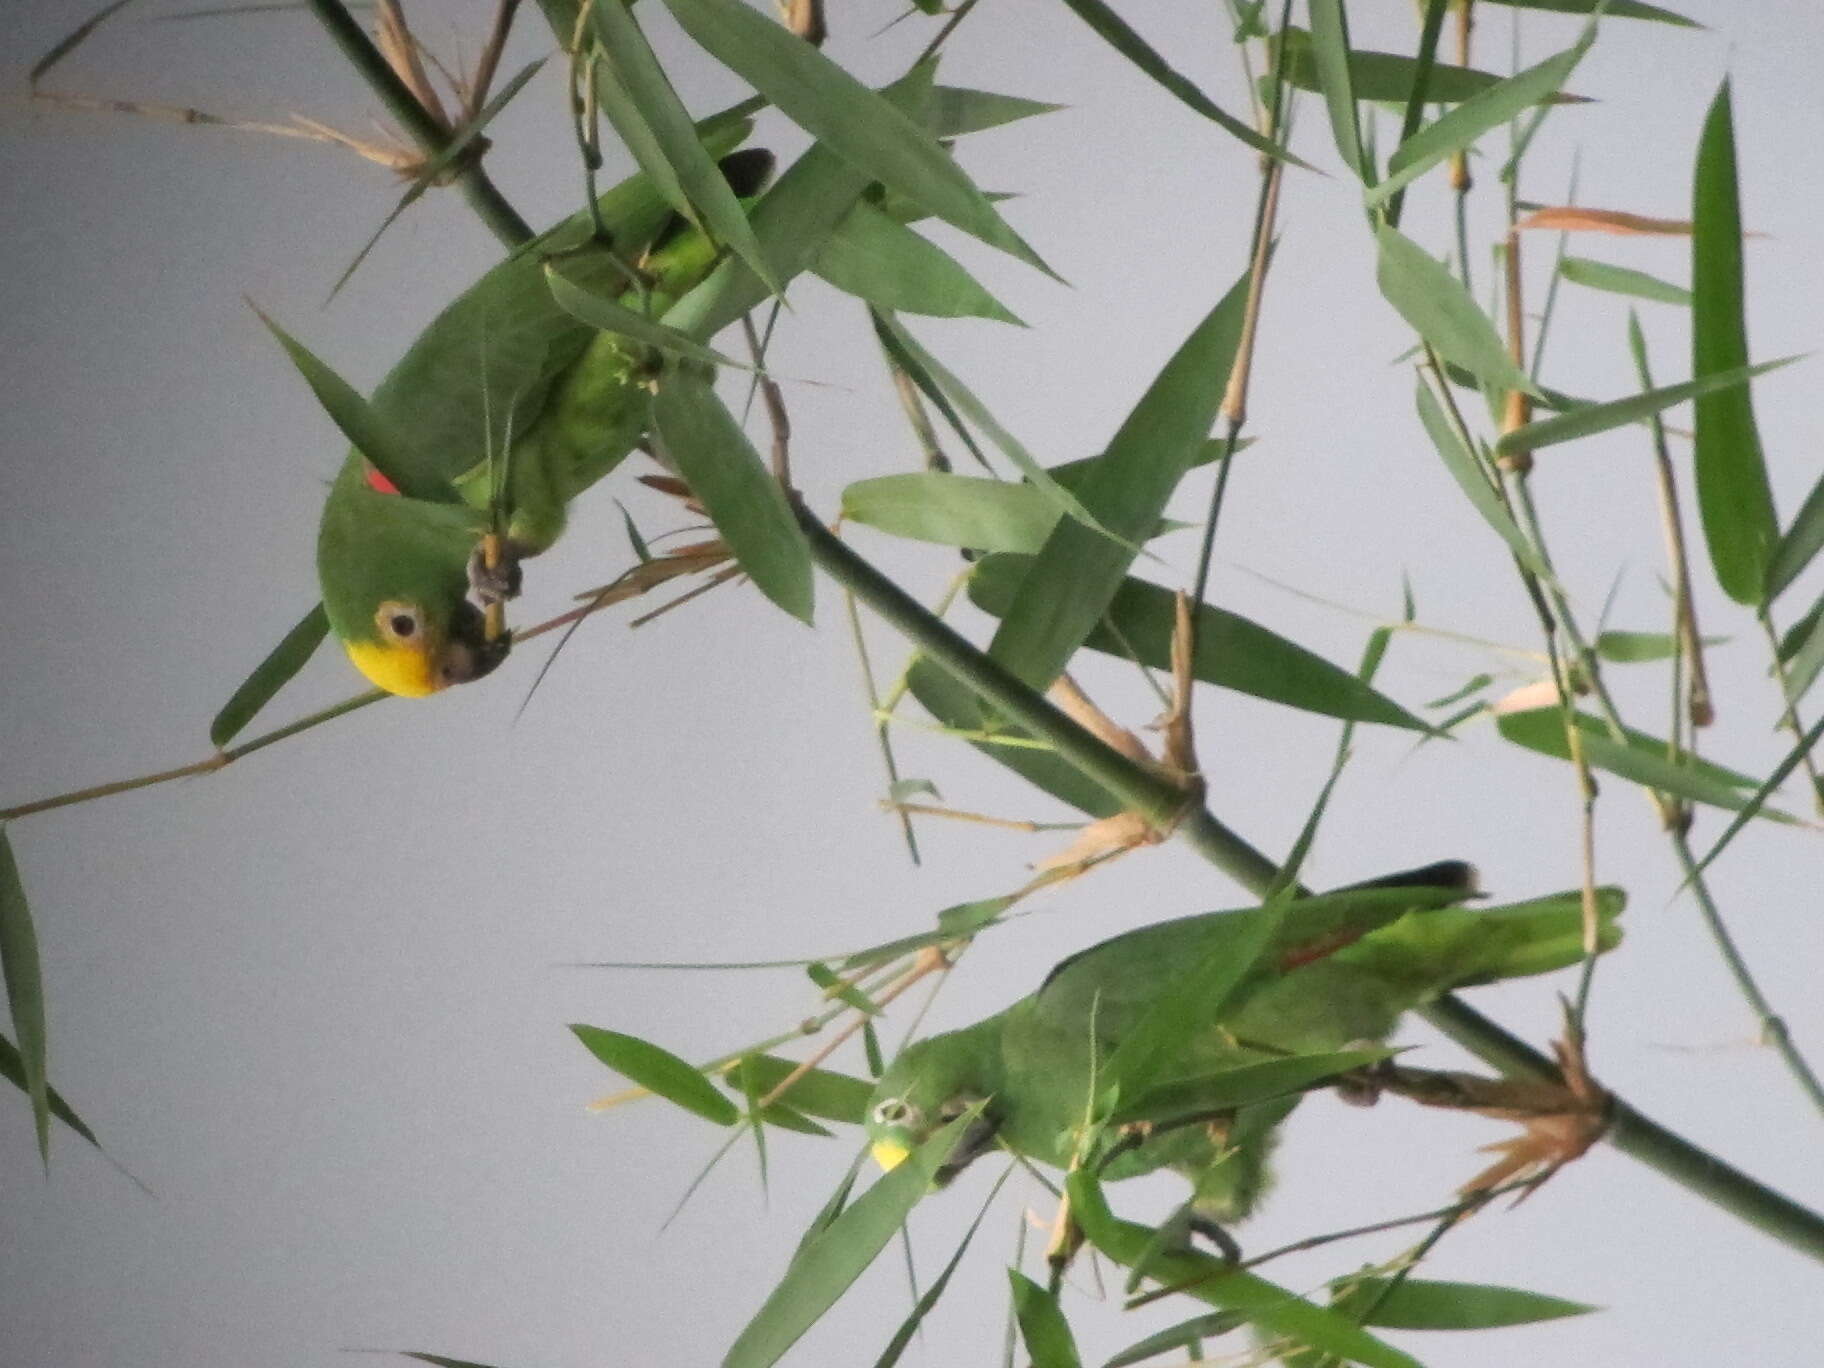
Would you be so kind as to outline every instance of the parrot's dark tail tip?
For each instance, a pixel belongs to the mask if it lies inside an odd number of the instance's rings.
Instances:
[[[1474,865],[1462,860],[1444,860],[1417,868],[1397,872],[1347,886],[1351,891],[1384,888],[1433,888],[1456,891],[1468,896],[1480,893],[1479,873]]]

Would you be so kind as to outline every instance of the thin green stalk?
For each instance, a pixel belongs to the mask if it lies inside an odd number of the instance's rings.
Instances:
[[[441,154],[449,145],[453,136],[427,110],[392,69],[376,46],[339,0],[307,0],[310,8],[348,59],[419,148],[430,158]],[[476,158],[464,158],[465,164],[453,172],[454,181],[485,224],[508,250],[516,249],[534,237],[531,229],[494,186]]]
[[[800,506],[798,519],[819,567],[1010,719],[1057,744],[1059,753],[1144,815],[1169,813],[1184,800],[1177,788],[1091,737],[879,573]],[[1747,1223],[1824,1263],[1824,1217],[1790,1200],[1615,1099],[1609,1137],[1618,1147]],[[1551,1064],[1530,1047],[1452,996],[1447,996],[1421,1010],[1422,1015],[1483,1060],[1505,1072],[1545,1078],[1559,1077]],[[1198,805],[1183,813],[1179,831],[1207,860],[1262,897],[1280,874],[1278,866]]]

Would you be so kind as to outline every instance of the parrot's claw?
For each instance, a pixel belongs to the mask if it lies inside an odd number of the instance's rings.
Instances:
[[[1225,1263],[1238,1265],[1242,1260],[1242,1251],[1237,1241],[1225,1228],[1210,1218],[1193,1214],[1189,1221],[1189,1228],[1192,1233],[1203,1237],[1215,1246]]]
[[[508,601],[518,596],[521,591],[523,577],[517,552],[510,544],[504,550],[498,562],[491,566],[487,563],[484,547],[479,546],[471,553],[467,567],[468,582],[476,599],[485,606]]]

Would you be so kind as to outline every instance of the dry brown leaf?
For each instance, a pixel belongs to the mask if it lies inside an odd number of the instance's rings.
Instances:
[[[1492,705],[1490,711],[1496,715],[1530,711],[1558,704],[1561,696],[1554,681],[1548,679],[1521,686],[1513,690]]]
[[[1579,206],[1541,206],[1515,224],[1516,229],[1545,229],[1563,231],[1585,231],[1624,235],[1687,236],[1693,231],[1691,221],[1649,217],[1624,211],[1604,210]]]
[[[1123,812],[1090,823],[1083,827],[1069,846],[1034,863],[1033,869],[1047,873],[1069,870],[1082,872],[1094,864],[1142,846],[1157,843],[1164,838],[1143,816],[1133,812]]]
[[[1149,767],[1156,763],[1144,744],[1135,734],[1115,722],[1084,694],[1067,673],[1059,676],[1046,692],[1050,700],[1073,721],[1128,758]]]

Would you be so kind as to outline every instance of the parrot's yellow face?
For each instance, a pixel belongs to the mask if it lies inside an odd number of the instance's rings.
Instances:
[[[446,628],[415,603],[388,599],[379,606],[374,616],[375,637],[344,642],[350,660],[371,683],[393,695],[422,698],[449,686],[474,680],[492,671],[507,655],[508,639],[486,640],[482,610],[464,600]]]

